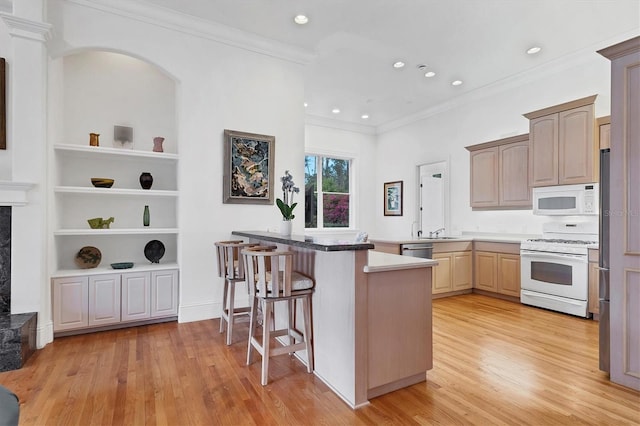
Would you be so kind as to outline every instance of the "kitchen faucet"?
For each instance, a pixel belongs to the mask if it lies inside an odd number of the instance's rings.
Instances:
[[[440,232],[444,231],[446,229],[443,227],[433,231],[429,232],[429,237],[432,238],[438,238]]]

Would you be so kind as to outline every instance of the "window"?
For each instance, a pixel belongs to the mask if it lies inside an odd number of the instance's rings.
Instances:
[[[349,228],[352,208],[351,204],[350,181],[351,160],[314,155],[305,155],[305,228],[315,228],[319,229],[334,228]],[[320,199],[322,204],[317,204]]]

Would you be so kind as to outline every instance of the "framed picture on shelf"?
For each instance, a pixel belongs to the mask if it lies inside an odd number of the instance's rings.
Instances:
[[[396,181],[394,182],[388,182],[384,183],[384,216],[403,216],[403,181]]]
[[[255,204],[273,204],[274,200],[273,190],[274,186],[275,136],[270,136],[224,129],[223,203]]]
[[[4,58],[0,58],[0,149],[6,149],[6,86],[6,63]]]

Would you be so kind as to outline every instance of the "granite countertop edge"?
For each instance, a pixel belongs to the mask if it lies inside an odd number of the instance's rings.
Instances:
[[[241,237],[252,238],[268,242],[284,244],[292,246],[326,252],[341,251],[353,251],[374,249],[375,245],[369,242],[360,243],[342,242],[337,242],[333,243],[329,242],[323,243],[313,241],[308,237],[301,235],[292,235],[287,237],[280,234],[260,231],[232,231],[232,235],[243,236]]]

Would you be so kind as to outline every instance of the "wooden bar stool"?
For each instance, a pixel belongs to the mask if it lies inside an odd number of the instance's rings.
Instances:
[[[224,278],[223,300],[222,309],[220,320],[220,334],[224,331],[226,323],[226,344],[231,346],[232,340],[234,323],[237,316],[250,314],[250,307],[235,308],[235,288],[238,283],[246,283],[244,263],[241,256],[242,249],[257,245],[252,243],[246,243],[240,240],[234,240],[232,241],[221,241],[215,243],[217,255],[217,260],[219,276]]]
[[[314,364],[311,340],[311,299],[314,289],[314,283],[312,279],[292,269],[294,252],[268,250],[263,247],[255,247],[242,250],[245,261],[247,279],[251,299],[250,304],[251,310],[250,315],[249,338],[247,356],[247,365],[252,364],[252,346],[262,357],[262,385],[266,385],[268,380],[269,357],[306,349],[307,357],[307,372],[312,373]],[[271,317],[274,311],[274,303],[280,301],[286,301],[288,311],[287,320],[287,328],[272,330],[267,319]],[[302,333],[295,328],[295,304],[296,300],[301,300],[304,324]],[[257,321],[258,303],[262,308],[263,315],[262,330],[262,343],[255,336]],[[270,338],[281,336],[288,336],[288,344],[281,342],[283,346],[271,347]]]

